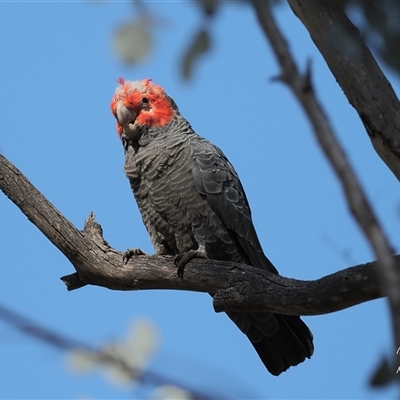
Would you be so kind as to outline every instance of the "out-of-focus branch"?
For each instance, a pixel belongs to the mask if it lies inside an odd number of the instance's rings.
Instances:
[[[132,380],[148,386],[174,385],[187,391],[191,399],[217,399],[221,398],[221,393],[215,394],[197,390],[189,387],[183,383],[175,382],[170,378],[166,377],[154,372],[133,367],[120,356],[115,354],[109,349],[98,349],[58,333],[40,325],[28,318],[7,307],[0,304],[0,319],[24,334],[47,345],[62,351],[83,351],[87,354],[100,365],[102,364],[105,366],[110,365],[123,371]]]
[[[396,269],[394,255],[388,241],[360,184],[343,150],[337,140],[333,130],[312,87],[311,80],[311,69],[309,63],[305,74],[300,74],[295,62],[289,50],[287,43],[275,22],[265,2],[253,1],[258,20],[275,54],[281,69],[280,80],[287,84],[301,104],[312,126],[315,135],[322,149],[327,157],[339,179],[348,203],[350,210],[372,247],[377,259],[379,276],[383,293],[388,294],[394,330],[395,343],[400,344],[400,275]],[[290,4],[295,3],[301,8],[304,3],[315,3],[315,1],[291,1]]]

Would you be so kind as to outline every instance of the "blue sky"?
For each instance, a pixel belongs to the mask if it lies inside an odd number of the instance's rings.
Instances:
[[[123,154],[109,105],[119,75],[129,79],[151,78],[166,89],[197,132],[222,148],[239,173],[252,209],[254,223],[265,252],[283,276],[312,280],[347,267],[373,260],[371,251],[349,213],[339,185],[316,143],[305,116],[287,88],[268,79],[278,73],[277,65],[250,9],[240,4],[224,4],[212,26],[213,42],[211,51],[198,63],[192,81],[184,82],[179,75],[179,63],[184,50],[201,21],[196,7],[190,2],[148,2],[147,7],[160,19],[153,33],[153,49],[148,59],[135,67],[125,65],[116,57],[112,44],[113,34],[119,25],[135,18],[135,10],[129,2],[2,2],[0,6],[0,47],[2,58],[0,69],[0,152],[16,165],[45,196],[80,230],[90,211],[94,211],[108,242],[118,250],[138,246],[151,254],[153,250],[122,169]],[[242,392],[260,398],[378,398],[395,396],[395,390],[378,391],[369,389],[367,381],[380,357],[393,352],[387,307],[384,300],[370,302],[333,314],[304,318],[315,336],[315,353],[312,359],[276,378],[268,374],[247,340],[224,314],[214,314],[210,297],[205,294],[171,291],[118,292],[96,287],[86,287],[68,294],[58,277],[74,272],[68,261],[4,195],[0,194],[0,302],[52,330],[93,345],[124,337],[132,321],[144,319],[155,325],[159,338],[158,350],[149,368],[196,387],[212,389],[238,398]],[[300,66],[312,59],[315,87],[395,250],[399,248],[399,197],[398,182],[375,153],[361,123],[302,26],[285,6],[279,6],[275,12]],[[0,320],[0,398],[124,398],[141,397],[133,389],[112,385],[97,373],[82,375],[70,372],[64,354],[23,335]],[[396,91],[400,90],[399,80],[389,72],[388,76]]]

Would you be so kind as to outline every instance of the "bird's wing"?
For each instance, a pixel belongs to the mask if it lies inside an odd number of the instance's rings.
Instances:
[[[236,241],[242,248],[252,266],[268,270],[277,273],[276,269],[263,252],[253,225],[249,205],[243,188],[235,170],[221,150],[204,139],[199,138],[197,143],[192,146],[195,160],[192,172],[196,188],[207,200],[212,209],[218,216],[229,230],[235,235]],[[237,313],[229,312],[228,315],[233,321],[249,338],[267,369],[274,375],[278,375],[290,367],[298,364],[311,356],[313,351],[312,335],[308,328],[300,318],[296,316],[271,315],[267,312],[245,313]]]
[[[220,149],[203,138],[198,137],[192,145],[194,156],[194,165],[192,170],[195,186],[200,193],[205,196],[212,209],[218,216],[229,230],[234,233],[236,238],[250,262],[252,266],[269,270],[277,273],[276,269],[264,254],[258,238],[252,221],[250,208],[245,193],[238,176],[234,168]]]

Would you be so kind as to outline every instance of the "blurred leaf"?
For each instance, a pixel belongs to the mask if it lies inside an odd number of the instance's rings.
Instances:
[[[365,2],[363,2],[364,8],[364,12],[365,16],[370,23],[372,27],[378,30],[384,30],[387,24],[387,18],[386,14],[383,9],[381,9],[379,4],[369,1]]]
[[[159,387],[152,393],[152,397],[153,399],[162,400],[188,400],[192,399],[192,397],[189,392],[183,389],[173,385],[164,385]]]
[[[184,78],[188,79],[191,77],[195,63],[200,56],[208,51],[210,47],[210,39],[208,31],[204,29],[200,29],[196,35],[195,35],[193,40],[186,52],[183,59],[182,66],[182,73]]]
[[[156,329],[153,324],[143,319],[139,321],[139,323],[132,325],[131,335],[128,339],[128,343],[136,348],[136,346],[139,342],[140,346],[140,352],[137,352],[136,356],[138,356],[142,359],[141,362],[147,361],[150,356],[156,351],[158,344],[158,334]],[[137,359],[136,363],[139,362]]]
[[[380,387],[388,385],[394,378],[394,373],[392,369],[390,367],[389,363],[386,358],[383,357],[370,378],[370,385],[374,387]]]
[[[86,372],[96,367],[101,367],[104,371],[112,383],[120,385],[134,384],[138,374],[142,373],[150,358],[156,350],[158,343],[158,337],[157,332],[153,325],[145,320],[140,320],[133,323],[128,333],[127,337],[123,340],[107,343],[98,350],[74,349],[69,352],[67,361],[70,368],[76,372]]]
[[[133,323],[125,340],[108,345],[105,349],[106,352],[110,352],[115,356],[122,360],[124,360],[126,364],[135,369],[142,369],[149,359],[155,352],[158,344],[158,336],[156,330],[152,324],[145,320],[140,320]]]
[[[384,37],[384,41],[385,45],[381,47],[380,52],[381,50],[381,55],[383,59],[389,66],[393,68],[398,72],[400,72],[400,34],[396,35],[392,35],[386,34]]]
[[[140,371],[133,369],[128,369],[124,363],[119,364],[117,363],[108,363],[106,368],[102,371],[106,374],[105,375],[109,382],[116,386],[125,387],[134,383],[136,383],[136,377]]]
[[[141,21],[135,21],[135,22],[122,25],[117,31],[114,37],[114,46],[119,57],[124,61],[130,64],[135,64],[141,61],[147,57],[151,48],[151,39],[147,24]]]
[[[76,372],[87,372],[94,368],[98,365],[98,360],[92,351],[88,351],[84,349],[72,349],[67,355],[67,364],[70,369]]]
[[[122,384],[127,384],[132,383],[135,376],[142,371],[152,355],[155,351],[158,343],[158,339],[156,330],[152,324],[144,320],[140,320],[133,323],[125,340],[110,343],[105,345],[102,350],[106,354],[110,355],[112,360],[119,360],[119,363],[113,362],[108,362],[106,372],[108,377],[113,383]]]
[[[216,12],[218,8],[219,4],[219,1],[217,0],[196,0],[196,2],[200,7],[205,15],[208,17],[209,17],[213,16]]]
[[[399,74],[400,70],[400,1],[366,0],[336,0],[335,5],[346,10],[350,9],[354,12],[360,13],[363,17],[363,22],[358,27],[361,31],[362,35],[366,38],[367,44],[377,52],[386,65],[392,68]]]

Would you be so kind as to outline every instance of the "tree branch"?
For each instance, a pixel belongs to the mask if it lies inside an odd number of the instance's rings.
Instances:
[[[332,2],[313,0],[306,1],[296,0],[288,0],[289,4],[295,14],[305,26],[350,103],[360,116],[374,148],[396,177],[400,180],[400,103],[390,83],[385,76],[368,48],[359,34],[357,27],[352,24],[343,11]]]
[[[262,2],[252,1],[260,24],[273,49],[281,69],[280,79],[291,89],[303,108],[312,126],[316,138],[338,177],[347,200],[350,210],[372,248],[378,261],[377,271],[383,292],[387,294],[391,311],[395,343],[400,343],[400,274],[395,261],[393,252],[376,216],[350,164],[344,151],[337,140],[334,132],[312,87],[310,64],[304,75],[300,74],[286,42],[275,22],[267,5]],[[305,1],[289,0],[290,6],[307,20],[311,19],[308,13],[316,13],[312,16],[318,16],[318,20],[312,22],[319,27],[318,33],[330,39],[330,47],[325,49],[329,55],[331,47],[338,50],[337,55],[348,62],[356,53],[349,54],[349,44],[336,46],[332,43],[342,43],[343,38],[337,35],[349,34],[349,25],[345,26],[347,17],[338,10],[334,11],[327,3],[314,0]],[[340,65],[339,71],[353,80],[360,75],[360,71],[344,72],[344,65]],[[352,52],[361,51],[360,47],[363,43],[360,38],[357,42],[351,35]],[[377,106],[371,103],[366,111],[369,112]],[[365,80],[372,80],[372,76],[365,76]],[[321,16],[324,12],[324,23]],[[370,55],[378,70],[378,66]],[[378,94],[373,92],[372,96]],[[350,25],[355,27],[347,20]],[[362,71],[366,72],[365,67]]]
[[[122,253],[110,247],[102,236],[102,230],[91,212],[82,232],[78,231],[27,179],[14,165],[0,155],[0,188],[42,232],[69,260],[77,272],[62,278],[70,291],[88,284],[100,286],[116,290],[170,289],[214,293],[214,307],[216,311],[258,311],[262,310],[291,315],[315,315],[333,312],[367,301],[383,297],[374,271],[374,263],[365,264],[343,270],[314,281],[303,281],[287,278],[245,265],[211,260],[193,260],[186,266],[184,279],[178,278],[173,256],[134,256],[126,265],[122,261]],[[400,271],[400,256],[396,256],[396,268]]]

